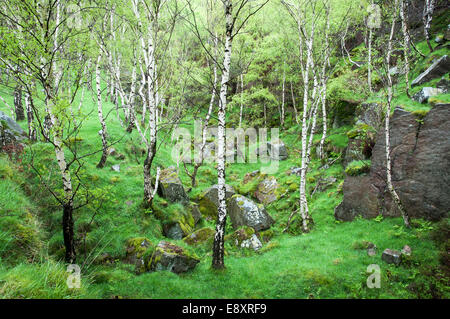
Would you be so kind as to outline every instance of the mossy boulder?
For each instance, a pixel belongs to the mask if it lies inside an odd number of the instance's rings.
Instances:
[[[170,243],[165,241],[161,241],[157,246],[150,258],[146,262],[146,271],[170,271],[177,274],[186,272],[195,268],[195,267],[201,260],[194,254],[189,252],[185,249],[179,246]]]
[[[151,255],[155,249],[155,245],[146,237],[134,237],[136,238],[131,238],[127,240],[126,245],[126,253],[125,262],[135,265],[137,273],[142,273],[145,269],[145,260],[146,256]]]
[[[207,227],[196,230],[192,233],[184,238],[183,241],[190,245],[196,245],[204,243],[212,240],[214,236],[215,232],[215,230],[211,228]]]
[[[257,231],[264,230],[270,228],[274,221],[270,215],[268,214],[263,205],[258,205],[253,201],[244,196],[240,195],[233,195],[230,199],[228,203],[228,210],[233,228],[236,229],[242,226],[246,226],[253,227]]]
[[[264,179],[261,183],[258,184],[257,189],[254,194],[260,203],[262,203],[265,205],[269,204],[279,199],[279,194],[278,189],[279,191],[280,186],[274,176],[268,176],[268,177]]]
[[[158,188],[158,194],[162,197],[172,202],[182,202],[184,203],[189,202],[189,198],[186,193],[182,183],[174,166],[165,169],[161,171],[159,183]]]
[[[204,191],[200,197],[199,204],[199,209],[202,215],[209,219],[215,219],[217,215],[218,207],[219,204],[218,199],[218,185],[216,184]],[[225,186],[226,191],[225,194],[226,201],[236,193],[233,187],[227,184]]]
[[[166,237],[174,239],[181,239],[186,236],[192,232],[195,226],[195,220],[190,210],[186,209],[182,211],[178,211],[172,214],[167,220],[163,221],[163,232]]]
[[[252,249],[256,251],[262,248],[262,244],[257,234],[254,229],[254,228],[246,226],[242,226],[233,233],[227,236],[226,235],[226,240],[230,240],[238,247]]]

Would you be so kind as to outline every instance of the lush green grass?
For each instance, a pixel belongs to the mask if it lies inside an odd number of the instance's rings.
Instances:
[[[314,227],[309,234],[281,234],[289,215],[297,206],[299,177],[285,174],[290,167],[300,165],[300,128],[294,125],[281,136],[289,148],[290,158],[281,162],[276,177],[282,188],[282,198],[266,207],[277,223],[273,226],[275,237],[258,253],[240,250],[226,243],[226,271],[218,272],[211,269],[211,248],[206,245],[192,248],[201,259],[200,264],[191,272],[181,275],[165,272],[146,273],[138,276],[134,274],[134,267],[120,262],[125,255],[125,243],[128,238],[145,236],[155,243],[163,239],[161,223],[151,211],[142,208],[143,188],[142,166],[144,158],[132,151],[141,147],[139,133],[126,134],[121,126],[113,109],[108,118],[108,131],[111,141],[120,141],[112,147],[126,156],[123,161],[110,156],[104,169],[96,169],[101,153],[88,157],[80,173],[91,194],[95,194],[97,200],[75,212],[76,230],[80,240],[78,247],[78,263],[83,266],[83,288],[79,290],[68,290],[64,283],[67,274],[61,261],[64,253],[61,229],[61,210],[42,185],[29,165],[32,161],[54,187],[59,183],[52,147],[39,142],[26,149],[21,167],[14,166],[5,158],[0,158],[0,200],[2,212],[13,216],[6,219],[2,216],[0,238],[0,295],[7,298],[76,298],[80,297],[109,298],[113,296],[128,298],[367,298],[379,298],[450,297],[448,278],[439,274],[439,250],[431,239],[430,232],[438,225],[418,220],[413,229],[404,229],[401,218],[367,220],[358,219],[350,223],[337,223],[333,217],[334,208],[342,199],[340,188],[344,177],[343,166],[337,161],[327,169],[322,170],[320,161],[313,158],[308,176],[308,191],[312,191],[320,177],[336,177],[338,181],[325,191],[315,193],[309,201]],[[87,154],[101,149],[101,142],[98,132],[101,128],[95,111],[96,105],[88,93],[78,120],[87,115],[77,141],[72,139],[79,149],[80,154]],[[33,250],[17,243],[20,237],[11,225],[31,228],[25,234],[36,234],[31,243],[49,242],[45,249],[50,257],[30,260],[28,252]],[[228,164],[226,182],[241,190],[244,174],[261,168],[259,163]],[[406,244],[412,247],[412,259],[398,267],[384,263],[381,259],[381,253],[385,248],[400,249]],[[191,200],[196,200],[203,190],[217,182],[216,171],[213,164],[201,166],[198,176],[198,185],[189,193]],[[154,167],[176,165],[171,159],[172,144],[166,131],[161,131],[159,137],[165,141],[159,148]],[[347,132],[353,128],[346,126],[331,131],[327,140],[336,152],[343,149],[348,143]],[[380,264],[382,277],[380,290],[366,288],[367,268],[370,264]],[[396,90],[395,103],[413,111],[430,108],[410,101],[403,92],[404,85],[400,80]],[[93,260],[102,253],[108,253],[117,261],[112,265],[98,265]],[[168,214],[176,208],[158,197],[154,200],[156,208]],[[374,242],[378,248],[377,256],[369,257],[363,248],[366,241]],[[190,184],[190,180],[180,165],[180,178],[187,189]],[[120,174],[110,170],[113,164],[120,164]],[[203,221],[200,226],[214,226],[214,221]],[[105,111],[111,110],[111,103],[105,103]],[[15,252],[10,261],[5,258],[11,252]],[[186,246],[182,241],[171,240],[177,244]],[[369,100],[382,99],[374,94]],[[227,224],[227,233],[232,232],[231,226]],[[183,125],[192,130],[192,124]],[[11,96],[3,96],[11,102]]]

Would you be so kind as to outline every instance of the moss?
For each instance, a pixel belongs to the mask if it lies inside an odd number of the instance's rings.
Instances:
[[[133,254],[138,258],[142,258],[147,251],[151,251],[154,250],[154,245],[148,238],[144,237],[137,237],[135,238],[131,238],[127,240],[127,254],[128,256]]]
[[[269,242],[274,236],[275,235],[273,230],[269,229],[264,231],[259,232],[259,236],[260,236],[263,242]]]
[[[225,235],[225,240],[230,240],[235,243],[238,247],[245,240],[249,239],[252,235],[256,233],[254,229],[252,227],[246,226],[242,226],[233,233],[226,236]]]
[[[422,119],[428,114],[429,110],[417,110],[411,113],[416,116],[418,119]]]
[[[198,230],[187,236],[183,239],[184,242],[190,245],[194,245],[201,244],[206,242],[210,242],[213,237],[215,233],[215,232],[212,228],[206,227]]]
[[[369,160],[355,160],[357,161],[353,161],[348,164],[345,170],[345,173],[352,176],[356,176],[361,174],[368,173],[370,170],[371,161]]]
[[[289,185],[289,190],[291,191],[295,191],[299,189],[299,184],[297,183],[293,183]]]

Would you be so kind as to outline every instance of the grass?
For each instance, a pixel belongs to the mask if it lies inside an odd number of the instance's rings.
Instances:
[[[317,192],[309,199],[310,211],[315,224],[309,234],[282,234],[289,215],[297,206],[299,177],[285,174],[291,167],[300,165],[300,127],[294,126],[280,135],[291,153],[288,160],[280,162],[276,177],[283,190],[280,199],[266,207],[276,222],[272,228],[275,235],[260,252],[244,251],[226,243],[226,271],[218,272],[211,269],[211,248],[208,243],[189,248],[202,259],[194,271],[181,275],[165,272],[157,272],[134,275],[134,266],[123,263],[126,240],[133,237],[148,237],[154,244],[164,239],[161,221],[150,211],[142,208],[143,189],[142,166],[144,158],[133,153],[140,147],[139,133],[125,134],[113,109],[107,122],[110,141],[121,141],[113,146],[125,159],[120,159],[110,156],[104,169],[96,169],[100,154],[89,157],[80,173],[96,200],[75,212],[76,230],[81,242],[78,246],[78,263],[84,264],[82,275],[82,290],[69,290],[65,284],[67,276],[62,260],[64,251],[62,241],[60,208],[42,186],[28,164],[33,160],[51,184],[58,187],[58,176],[51,147],[39,142],[26,149],[22,166],[13,165],[7,158],[0,158],[0,213],[12,215],[10,219],[2,219],[0,223],[0,295],[5,298],[109,298],[113,297],[132,298],[415,298],[450,297],[447,276],[440,277],[439,251],[430,235],[437,225],[419,220],[413,229],[404,229],[401,218],[392,218],[368,220],[358,218],[350,223],[337,222],[334,218],[334,209],[342,199],[340,187],[344,178],[344,169],[338,160],[327,169],[320,169],[323,163],[316,159],[312,159],[307,186],[309,193],[313,190],[318,179],[333,176],[338,181],[323,192]],[[101,149],[101,141],[97,133],[101,128],[95,112],[96,107],[89,93],[81,110],[87,117],[78,138],[73,140],[83,155]],[[240,190],[245,173],[260,169],[260,163],[238,163],[227,166],[227,183]],[[414,250],[410,261],[399,266],[388,265],[381,260],[381,253],[385,248],[400,249],[407,244]],[[201,167],[198,174],[198,185],[188,195],[195,201],[205,189],[216,183],[216,170],[213,163]],[[166,131],[161,131],[159,137],[165,141],[159,148],[154,167],[176,165],[171,156],[172,144]],[[332,145],[332,152],[344,149],[348,142],[347,132],[353,127],[345,126],[330,131],[327,141]],[[30,243],[38,243],[35,254],[47,257],[30,259],[29,246],[20,246],[17,241],[21,238],[11,225],[23,225],[18,227],[29,227]],[[396,89],[395,104],[412,111],[429,109],[428,105],[418,105],[407,98],[400,81]],[[371,264],[379,264],[381,268],[381,289],[370,289],[366,287],[367,267]],[[154,202],[157,209],[169,214],[178,208],[157,197]],[[364,249],[359,249],[368,241],[375,243],[378,248],[377,256],[369,257]],[[111,266],[95,262],[96,256],[108,253],[115,261]],[[180,166],[180,178],[187,189],[190,184],[190,179]],[[214,221],[204,220],[197,228],[214,226]],[[120,164],[120,174],[111,170],[111,165]],[[114,107],[109,102],[104,105],[106,112]],[[187,247],[183,241],[171,240],[171,242]],[[382,99],[374,94],[369,100]],[[233,232],[228,222],[227,233]],[[6,258],[10,252],[15,252],[10,259]],[[436,97],[448,100],[448,95]],[[5,95],[6,100],[11,102],[11,96]],[[192,125],[186,124],[187,129],[192,130]],[[2,104],[0,110],[8,112]],[[313,141],[321,139],[319,133]],[[38,245],[48,243],[44,249]],[[425,50],[421,42],[418,47]]]

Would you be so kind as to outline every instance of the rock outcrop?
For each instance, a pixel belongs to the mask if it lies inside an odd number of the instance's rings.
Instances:
[[[450,134],[450,104],[440,104],[433,107],[424,117],[396,108],[392,117],[390,130],[391,142],[392,176],[394,186],[405,208],[412,218],[425,218],[431,220],[438,220],[446,216],[450,208],[450,198],[447,193],[450,188]],[[373,218],[381,213],[385,216],[401,216],[392,200],[386,185],[385,160],[385,137],[384,130],[380,130],[376,138],[376,142],[372,151],[371,168],[368,174],[356,176],[347,176],[343,186],[344,200],[335,210],[335,218],[344,221],[352,220],[358,215],[368,218]]]

